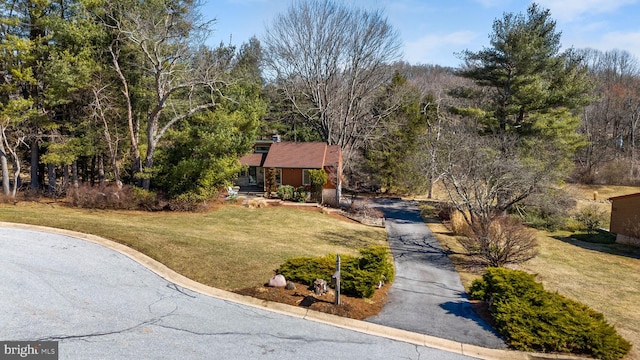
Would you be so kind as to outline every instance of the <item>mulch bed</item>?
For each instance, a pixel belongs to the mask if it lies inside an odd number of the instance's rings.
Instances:
[[[378,314],[386,302],[388,289],[391,286],[388,284],[375,291],[374,296],[369,299],[365,299],[352,297],[341,294],[341,305],[334,305],[335,294],[333,289],[329,289],[327,294],[320,296],[316,296],[313,291],[306,285],[298,283],[294,283],[296,288],[292,290],[264,286],[260,286],[242,289],[234,291],[239,294],[254,297],[259,299],[302,307],[317,311],[350,318],[361,320]]]

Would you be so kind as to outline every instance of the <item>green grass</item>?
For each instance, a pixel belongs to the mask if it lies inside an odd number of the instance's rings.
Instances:
[[[358,255],[358,249],[373,245],[386,245],[386,235],[385,230],[345,221],[320,213],[281,206],[258,209],[250,209],[240,206],[226,205],[207,213],[184,213],[90,210],[69,208],[58,203],[47,204],[22,202],[15,205],[0,205],[0,221],[15,222],[60,228],[98,235],[129,246],[159,261],[175,271],[201,283],[227,290],[231,290],[263,284],[273,275],[273,271],[288,258],[296,256],[319,256],[331,253]]]

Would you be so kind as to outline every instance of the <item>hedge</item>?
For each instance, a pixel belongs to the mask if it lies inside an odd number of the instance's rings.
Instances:
[[[505,339],[509,346],[522,351],[557,352],[566,352],[581,355],[589,355],[605,360],[622,359],[629,351],[632,345],[617,333],[614,327],[607,323],[603,315],[576,301],[567,298],[559,294],[545,291],[542,284],[536,282],[534,275],[521,271],[498,268],[488,268],[482,278],[474,281],[470,290],[470,298],[489,302],[491,315],[495,321],[497,330]]]

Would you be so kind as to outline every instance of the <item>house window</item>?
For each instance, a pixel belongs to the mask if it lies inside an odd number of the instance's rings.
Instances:
[[[309,169],[303,169],[302,172],[302,184],[306,186],[306,185],[310,185],[311,183],[309,171]]]
[[[257,168],[254,166],[252,166],[248,168],[249,184],[253,185],[257,184]]]
[[[254,152],[257,153],[268,153],[270,146],[257,146],[254,148]]]

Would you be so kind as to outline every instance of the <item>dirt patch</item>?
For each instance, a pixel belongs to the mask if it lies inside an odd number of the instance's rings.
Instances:
[[[388,290],[391,284],[387,284],[381,288],[375,291],[374,296],[369,299],[364,299],[341,295],[341,305],[334,305],[335,293],[333,289],[329,289],[327,294],[320,296],[316,296],[312,290],[309,290],[308,286],[300,283],[295,283],[295,289],[291,290],[262,286],[241,289],[234,292],[242,295],[254,297],[259,299],[307,308],[312,310],[349,318],[361,320],[378,314],[386,302]]]

